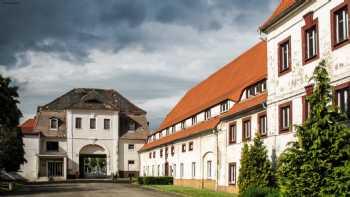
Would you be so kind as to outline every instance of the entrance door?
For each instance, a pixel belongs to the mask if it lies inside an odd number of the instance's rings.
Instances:
[[[48,177],[62,177],[63,175],[63,162],[61,161],[48,161],[47,164],[47,171]]]
[[[107,164],[106,155],[80,155],[79,161],[80,171],[81,177],[86,178],[102,178],[107,176]]]

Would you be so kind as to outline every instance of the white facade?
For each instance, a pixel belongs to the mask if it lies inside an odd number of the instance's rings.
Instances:
[[[214,133],[205,133],[199,136],[195,136],[170,143],[166,146],[170,147],[174,144],[176,152],[174,156],[169,156],[168,161],[171,165],[176,164],[175,182],[184,179],[201,181],[203,186],[203,180],[208,176],[205,167],[206,162],[202,157],[205,153],[210,152],[208,158],[213,161],[212,169],[213,173],[212,177],[216,182],[215,189],[227,191],[237,191],[236,184],[229,183],[229,164],[233,163],[236,167],[235,178],[237,182],[240,165],[241,151],[244,144],[243,140],[242,131],[243,120],[249,117],[251,122],[251,139],[255,136],[259,129],[258,118],[260,113],[266,113],[267,117],[267,135],[263,139],[265,145],[267,146],[269,158],[278,157],[285,149],[288,143],[295,140],[295,129],[292,125],[302,125],[305,106],[304,106],[302,97],[306,95],[305,87],[311,84],[310,79],[315,68],[322,59],[327,60],[329,73],[331,78],[331,86],[337,86],[343,84],[350,84],[350,44],[346,44],[336,49],[332,48],[331,20],[332,10],[345,2],[341,0],[328,1],[330,0],[322,0],[318,1],[308,1],[289,13],[265,32],[264,37],[267,43],[267,98],[266,103],[255,109],[221,119],[221,121],[213,130]],[[318,58],[312,61],[304,63],[303,58],[302,33],[302,29],[305,24],[304,16],[313,11],[313,20],[318,19]],[[158,165],[164,166],[165,160],[159,157],[159,152],[164,146],[148,150],[141,153],[141,175],[154,176],[158,176],[156,170]],[[288,38],[290,39],[291,51],[291,67],[290,71],[283,73],[279,73],[279,44]],[[282,104],[290,102],[291,129],[283,132],[280,127],[280,112]],[[181,153],[181,143],[187,143],[192,140],[197,148],[192,152]],[[229,127],[231,123],[236,123],[236,141],[230,145],[229,141]],[[192,178],[191,169],[192,162],[198,164],[196,171],[196,176]],[[196,114],[197,120],[204,120],[204,112]],[[182,163],[185,165],[183,176],[180,176],[180,167]],[[186,185],[196,187],[196,182],[190,181]],[[149,154],[156,151],[156,158],[150,158]],[[250,100],[245,98],[245,91],[243,91],[241,101]],[[191,116],[186,121],[186,125],[191,125]],[[231,101],[229,108],[233,107],[237,104]],[[216,111],[211,109],[213,118]],[[153,141],[151,136],[149,142]],[[165,133],[161,132],[164,138]],[[158,135],[155,139],[160,139]],[[160,172],[160,176],[165,175]],[[247,143],[253,143],[251,140]]]

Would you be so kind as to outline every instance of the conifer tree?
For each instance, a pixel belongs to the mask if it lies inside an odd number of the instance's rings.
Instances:
[[[326,67],[326,61],[323,60],[315,69],[312,78],[314,82],[314,93],[306,99],[311,107],[309,117],[302,126],[296,126],[297,140],[288,147],[280,157],[280,165],[278,170],[279,176],[280,189],[284,196],[350,196],[350,131],[344,123],[346,117],[337,111],[332,104],[332,99],[330,81]]]
[[[271,162],[268,158],[267,151],[259,134],[258,133],[254,139],[254,142],[249,148],[247,144],[245,144],[242,150],[241,166],[239,172],[240,172],[238,181],[239,189],[241,195],[247,188],[252,187],[258,187],[263,188],[273,186],[272,180],[272,173]]]

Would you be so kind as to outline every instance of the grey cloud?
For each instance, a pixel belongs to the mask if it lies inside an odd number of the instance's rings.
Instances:
[[[267,3],[260,3],[260,0],[249,1],[221,0],[216,1],[200,0],[131,0],[102,1],[94,0],[89,1],[67,0],[16,0],[17,4],[5,4],[0,2],[0,64],[9,67],[17,62],[16,54],[30,50],[56,53],[64,59],[78,63],[90,60],[86,59],[90,49],[111,49],[117,52],[118,50],[129,46],[136,43],[142,47],[147,47],[148,39],[155,39],[146,36],[140,27],[141,25],[151,21],[167,24],[173,24],[186,26],[190,26],[200,31],[216,30],[222,28],[223,24],[223,16],[235,18],[233,16],[227,15],[233,10],[248,9],[252,9],[259,12],[266,11]]]

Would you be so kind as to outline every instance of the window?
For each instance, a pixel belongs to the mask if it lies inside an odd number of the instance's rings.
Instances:
[[[51,118],[50,121],[50,129],[55,130],[59,129],[58,128],[58,119],[56,118]]]
[[[292,120],[292,103],[290,102],[283,104],[279,106],[279,123],[280,133],[287,132],[291,130]]]
[[[221,103],[220,106],[220,112],[222,113],[228,111],[228,106],[229,108],[228,103],[228,101],[225,101]]]
[[[136,127],[136,123],[132,120],[129,120],[128,126],[128,130],[131,131],[135,131]]]
[[[173,145],[171,147],[171,155],[173,156],[175,153],[175,149]]]
[[[165,150],[165,156],[168,157],[168,147],[166,147]]]
[[[161,133],[163,132],[159,132],[159,138],[161,138],[163,134]]]
[[[243,139],[241,140],[246,141],[247,141],[251,139],[251,122],[250,118],[247,118],[243,120]]]
[[[172,126],[172,133],[173,135],[176,131],[176,127],[174,126]]]
[[[192,177],[195,177],[196,175],[196,163],[194,162],[192,162]]]
[[[229,144],[237,143],[236,142],[236,132],[237,126],[236,128],[236,123],[233,123],[229,125]]]
[[[209,180],[212,176],[212,161],[207,161],[207,177]]]
[[[152,157],[152,153],[150,151],[149,156],[150,160]]]
[[[333,49],[335,49],[340,47],[349,42],[349,23],[348,8],[347,3],[342,3],[331,11],[332,18],[331,22],[332,30],[332,41]]]
[[[94,118],[90,118],[90,129],[96,129],[96,119]]]
[[[279,58],[279,73],[282,74],[287,72],[291,70],[291,42],[290,37],[286,39],[279,43],[279,50],[278,54]]]
[[[313,19],[313,12],[310,12],[304,16],[305,24],[306,25],[302,27],[302,31],[303,59],[303,64],[305,64],[309,63],[314,60],[318,59],[319,55],[318,36],[318,19]]]
[[[184,163],[180,163],[180,177],[183,178],[184,176]]]
[[[182,144],[182,152],[186,152],[186,144]]]
[[[304,96],[302,96],[302,104],[303,106],[302,117],[303,123],[309,116],[309,112],[310,114],[311,108],[309,101],[308,103],[307,96],[308,96],[312,95],[313,91],[313,84],[311,85],[309,85],[305,87],[306,95]]]
[[[350,97],[350,82],[336,87],[335,94],[335,101],[338,108],[341,112],[346,114],[349,118],[350,116],[350,101],[349,103]]]
[[[267,136],[267,117],[266,112],[264,112],[258,115],[258,120],[259,132],[261,136]]]
[[[190,119],[192,120],[192,125],[195,125],[197,122],[197,118],[198,117],[194,116]]]
[[[266,80],[263,80],[259,82],[246,88],[245,93],[246,91],[246,98],[251,98],[249,97],[255,96],[266,91]]]
[[[189,151],[193,151],[193,142],[189,142]]]
[[[167,137],[170,133],[170,128],[167,128],[166,131],[166,135]]]
[[[185,129],[185,121],[182,121],[181,124],[181,129]]]
[[[75,119],[75,128],[77,129],[81,129],[82,127],[82,118],[78,117],[76,118]]]
[[[160,156],[162,159],[163,153],[163,149],[160,149]]]
[[[176,164],[173,164],[173,177],[176,177]]]
[[[156,152],[154,150],[153,154],[153,158],[157,157],[156,156]]]
[[[157,176],[160,176],[160,165],[158,165],[157,168]]]
[[[152,176],[156,175],[155,174],[154,172],[155,168],[154,165],[152,165]]]
[[[59,142],[55,141],[56,142],[52,141],[48,141],[47,143],[46,141],[46,151],[53,152],[58,152],[59,150]]]
[[[128,150],[134,150],[135,146],[134,144],[128,144]]]
[[[211,117],[211,110],[209,109],[205,111],[205,120],[209,120]]]
[[[229,163],[229,184],[231,185],[235,185],[236,183],[236,163]]]
[[[134,160],[128,160],[128,165],[132,165],[136,162]]]
[[[104,129],[106,130],[110,129],[110,119],[104,119]]]

